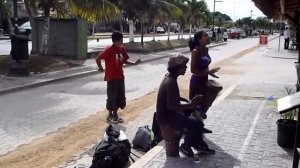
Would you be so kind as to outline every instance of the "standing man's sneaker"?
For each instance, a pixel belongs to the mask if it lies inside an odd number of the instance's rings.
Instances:
[[[114,116],[110,115],[108,116],[107,116],[106,120],[108,123],[117,124],[118,123],[118,119],[117,121]]]
[[[124,123],[124,120],[116,114],[114,115],[113,116],[114,120],[118,122],[119,123]]]
[[[184,144],[182,144],[179,149],[182,154],[188,157],[194,157],[194,153],[191,147],[189,147]]]

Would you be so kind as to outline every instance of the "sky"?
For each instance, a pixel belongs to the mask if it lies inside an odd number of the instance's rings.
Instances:
[[[250,0],[215,0],[218,1],[223,1],[221,2],[215,2],[215,11],[218,11],[231,17],[232,20],[235,21],[242,18],[251,16],[251,10],[253,11],[252,14],[252,19],[256,19],[257,17],[266,16],[253,4],[255,3]],[[206,0],[208,7],[209,8],[211,12],[213,12],[214,0]]]

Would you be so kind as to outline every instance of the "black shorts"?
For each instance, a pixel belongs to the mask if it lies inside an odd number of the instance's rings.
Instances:
[[[119,108],[124,109],[124,108],[126,105],[125,88],[124,80],[110,80],[112,81],[107,81],[107,102],[106,106],[107,110],[109,110],[113,111],[118,109]]]

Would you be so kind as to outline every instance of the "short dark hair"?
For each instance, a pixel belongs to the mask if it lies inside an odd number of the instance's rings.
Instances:
[[[112,42],[114,42],[119,41],[123,39],[123,34],[122,33],[118,31],[114,31],[111,36],[112,40]]]

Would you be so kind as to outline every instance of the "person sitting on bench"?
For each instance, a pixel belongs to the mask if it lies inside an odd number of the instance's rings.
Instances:
[[[156,108],[157,114],[157,120],[160,126],[163,136],[164,135],[163,131],[167,131],[161,128],[165,126],[170,126],[174,131],[178,131],[186,130],[184,142],[180,147],[180,152],[189,157],[193,157],[194,155],[192,147],[197,150],[203,150],[203,148],[209,150],[208,145],[204,142],[202,134],[204,129],[203,124],[194,118],[190,118],[184,115],[184,111],[188,109],[194,108],[201,103],[203,99],[202,95],[198,95],[193,98],[190,102],[183,104],[180,103],[181,98],[177,81],[178,76],[185,74],[187,66],[186,65],[189,59],[180,53],[170,56],[168,63],[168,72],[163,79],[160,85],[158,92]]]

